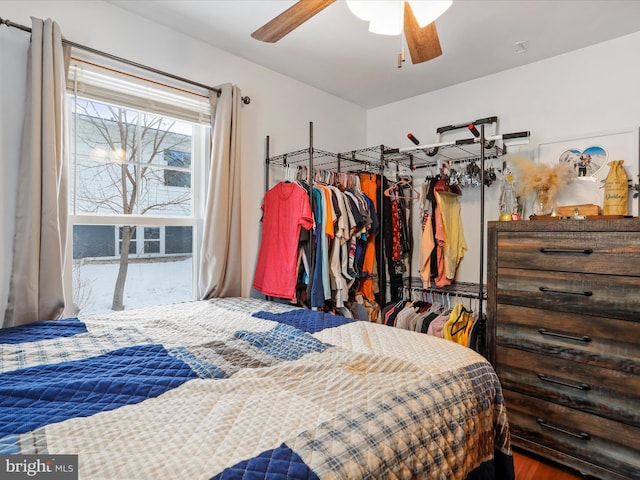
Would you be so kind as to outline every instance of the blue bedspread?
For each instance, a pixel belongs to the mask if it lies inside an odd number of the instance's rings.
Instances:
[[[0,454],[78,454],[80,479],[221,479],[424,478],[513,479],[513,473],[507,421],[500,384],[491,366],[475,352],[439,338],[252,299],[223,299],[135,310],[0,330]]]
[[[0,329],[0,344],[17,344],[62,337],[73,336],[87,331],[85,324],[76,318],[53,321],[41,321],[26,325],[3,329]]]
[[[198,376],[186,363],[170,355],[162,345],[141,345],[124,348],[88,359],[41,365],[2,373],[0,387],[0,437],[12,434],[19,434],[34,430],[50,423],[60,422],[75,417],[84,417],[136,403],[157,396]]]

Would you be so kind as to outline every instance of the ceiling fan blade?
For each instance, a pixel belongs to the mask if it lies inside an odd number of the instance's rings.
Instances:
[[[264,42],[275,43],[296,28],[336,1],[334,0],[300,0],[292,6],[276,17],[251,34],[253,38]]]
[[[408,2],[405,2],[404,17],[404,31],[413,65],[414,64],[421,63],[440,56],[442,52],[437,32],[436,26],[434,22],[422,28],[419,25]]]

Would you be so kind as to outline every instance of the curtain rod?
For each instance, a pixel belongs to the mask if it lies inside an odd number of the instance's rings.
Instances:
[[[132,66],[176,80],[202,88],[207,90],[214,91],[219,97],[221,94],[221,89],[213,87],[197,82],[148,66],[101,51],[97,50],[93,48],[67,40],[63,38],[61,43],[76,48]],[[9,20],[0,17],[0,26],[5,25],[8,27],[13,27],[29,33],[31,33],[32,29],[26,26],[14,23]],[[250,101],[249,97],[242,97],[243,103],[248,104]]]

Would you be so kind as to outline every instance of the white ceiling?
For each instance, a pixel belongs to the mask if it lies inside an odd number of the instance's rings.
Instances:
[[[288,0],[106,0],[111,3],[236,55],[293,78],[368,109],[564,53],[635,32],[640,31],[640,0],[455,0],[453,5],[436,23],[443,52],[442,56],[428,62],[412,65],[407,50],[407,60],[402,68],[397,68],[397,55],[400,50],[401,38],[369,34],[367,23],[353,16],[343,1],[337,1],[275,44],[263,43],[250,37],[251,33],[296,2]],[[516,54],[514,43],[526,40],[527,53]],[[585,71],[594,66],[585,65]]]

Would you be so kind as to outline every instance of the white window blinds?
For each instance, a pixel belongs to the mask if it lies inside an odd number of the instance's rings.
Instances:
[[[100,71],[100,67],[80,62],[73,62],[70,67],[67,87],[70,92],[80,97],[90,98],[108,103],[115,103],[122,106],[190,122],[207,125],[211,125],[211,112],[209,100],[206,96],[181,90],[121,73],[108,70],[108,75]],[[215,91],[209,94],[216,95]]]

